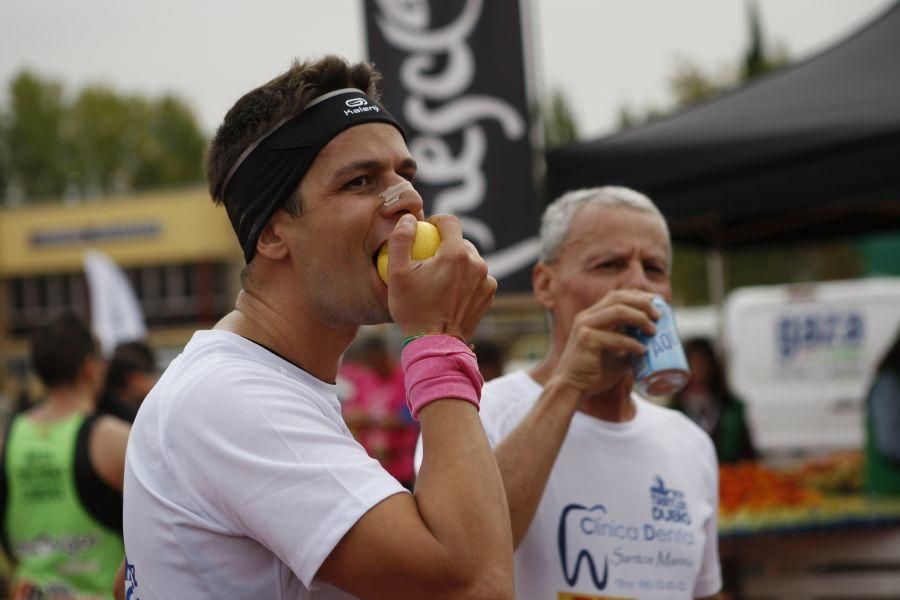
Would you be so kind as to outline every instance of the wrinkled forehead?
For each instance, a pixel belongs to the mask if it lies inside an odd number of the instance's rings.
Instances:
[[[594,204],[585,204],[576,210],[569,225],[568,232],[561,245],[560,250],[570,245],[589,244],[593,246],[618,246],[626,243],[641,242],[646,248],[663,254],[667,260],[671,261],[671,244],[668,228],[662,216],[654,212],[626,206],[614,206]]]

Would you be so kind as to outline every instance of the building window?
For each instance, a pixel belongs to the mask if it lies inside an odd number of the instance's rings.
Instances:
[[[230,269],[228,263],[200,262],[135,267],[127,269],[126,273],[143,311],[148,327],[168,326],[186,324],[212,324],[230,310],[228,276]],[[89,296],[84,273],[64,273],[6,279],[6,300],[9,333],[16,336],[27,335],[32,329],[63,310],[70,310],[87,319],[89,315]]]

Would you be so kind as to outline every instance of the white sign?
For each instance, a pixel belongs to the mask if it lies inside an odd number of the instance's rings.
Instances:
[[[742,288],[729,295],[725,307],[725,340],[729,380],[734,393],[746,402],[755,443],[763,450],[818,449],[861,446],[863,439],[863,422],[865,398],[877,363],[900,328],[900,277],[795,285]]]

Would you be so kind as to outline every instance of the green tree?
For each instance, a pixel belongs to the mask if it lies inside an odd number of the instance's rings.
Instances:
[[[206,141],[190,108],[175,96],[166,96],[150,104],[134,101],[133,111],[142,114],[145,121],[145,134],[135,141],[135,163],[133,169],[133,184],[136,189],[144,189],[159,186],[166,186],[199,181],[203,178],[202,161]]]
[[[704,71],[700,66],[688,59],[683,57],[678,60],[673,74],[669,80],[669,88],[674,99],[676,108],[682,108],[700,102],[712,99],[736,85],[731,73],[732,69],[727,67],[717,74]]]
[[[683,56],[676,60],[674,71],[668,82],[672,103],[667,109],[652,107],[641,109],[623,106],[619,110],[619,125],[622,130],[639,125],[666,115],[696,103],[710,100],[759,76],[788,64],[790,60],[786,47],[780,43],[770,44],[766,42],[757,2],[753,0],[748,0],[747,7],[748,28],[750,41],[742,56],[735,64],[727,65],[715,71],[706,70],[694,61]]]
[[[757,0],[750,0],[747,5],[750,34],[750,43],[745,52],[739,81],[747,81],[788,64],[790,60],[786,47],[780,43],[770,46],[765,39]]]
[[[66,115],[62,86],[55,82],[44,80],[28,72],[22,72],[11,81],[9,88],[10,105],[6,135],[9,157],[10,179],[14,180],[27,198],[35,199],[58,198],[65,192],[67,183],[67,165],[63,131]]]
[[[729,250],[725,255],[729,289],[751,285],[765,285],[854,278],[862,275],[862,261],[855,247],[847,240],[835,240],[822,243],[809,243],[781,244],[777,246],[752,247]]]
[[[20,190],[26,201],[57,198],[74,193],[83,197],[199,182],[202,178],[202,161],[205,139],[189,106],[177,97],[169,95],[156,99],[124,95],[106,86],[94,85],[83,88],[69,101],[58,83],[24,71],[10,83],[10,108],[5,119],[0,119],[0,198],[6,186]],[[8,160],[3,161],[5,147]]]
[[[578,125],[567,98],[563,92],[557,89],[552,92],[543,108],[543,128],[545,149],[550,149],[577,141],[579,136],[578,131]]]
[[[129,137],[142,130],[141,123],[133,120],[128,104],[119,94],[104,86],[89,86],[82,90],[69,108],[66,132],[73,168],[70,174],[72,184],[76,186],[82,196],[105,195],[129,189],[128,157],[129,153]]]
[[[1,106],[0,109],[0,205],[7,203],[8,199],[7,193],[10,173],[7,126],[7,116]]]

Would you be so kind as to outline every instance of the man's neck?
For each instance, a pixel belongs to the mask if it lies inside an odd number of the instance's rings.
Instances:
[[[579,404],[578,411],[601,420],[611,422],[627,422],[634,418],[636,410],[631,394],[633,379],[627,375],[610,388],[599,394],[583,397]],[[545,386],[557,368],[560,354],[551,349],[543,361],[533,368],[528,374],[543,387]]]
[[[341,357],[356,335],[357,328],[353,327],[342,329],[324,323],[301,310],[296,311],[263,301],[259,296],[241,290],[235,305],[235,310],[224,317],[214,328],[229,331],[258,343],[285,358],[318,379],[331,383],[335,381]]]
[[[579,407],[579,411],[604,421],[622,423],[632,420],[636,414],[636,408],[631,395],[632,385],[632,377],[624,377],[620,382],[601,394],[584,398]]]
[[[47,390],[46,399],[27,413],[28,417],[36,421],[47,422],[59,421],[70,417],[75,414],[89,414],[96,409],[96,401],[88,385],[73,384],[55,387]]]

